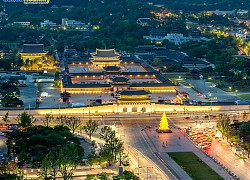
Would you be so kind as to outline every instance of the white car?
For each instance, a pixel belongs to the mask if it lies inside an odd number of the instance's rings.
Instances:
[[[41,97],[47,97],[48,95],[48,93],[46,92],[42,92],[41,95]]]

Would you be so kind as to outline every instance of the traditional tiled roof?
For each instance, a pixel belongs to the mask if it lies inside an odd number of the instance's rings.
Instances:
[[[131,87],[158,87],[171,86],[175,86],[171,83],[134,83],[129,86]]]
[[[72,82],[71,77],[64,77],[63,79],[62,77],[62,82],[64,87],[67,86],[72,85]]]
[[[104,68],[107,72],[109,72],[112,71],[110,72],[119,71],[121,68],[117,66],[116,66],[108,66]]]
[[[120,76],[113,78],[112,81],[115,82],[127,82],[130,80],[128,78],[121,76]]]
[[[22,48],[21,53],[45,53],[44,49],[44,45],[42,44],[24,44],[23,46],[23,50]]]
[[[150,94],[150,92],[143,90],[125,90],[119,93],[121,95],[146,95]]]
[[[111,85],[109,84],[69,84],[67,85],[62,86],[65,88],[100,88],[111,87]]]
[[[102,57],[108,57],[121,56],[114,50],[116,49],[96,49],[96,52],[90,54],[93,56]]]

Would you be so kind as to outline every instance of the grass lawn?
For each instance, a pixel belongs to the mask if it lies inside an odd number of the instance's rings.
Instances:
[[[168,154],[182,169],[186,171],[186,172],[192,179],[197,180],[222,180],[223,178],[221,177],[213,170],[195,155],[194,153],[190,152],[175,152],[173,153],[168,153]]]
[[[250,100],[250,94],[238,94],[239,97],[246,100]]]

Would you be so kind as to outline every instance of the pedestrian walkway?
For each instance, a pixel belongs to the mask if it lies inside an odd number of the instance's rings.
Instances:
[[[199,158],[209,166],[224,179],[229,180],[233,179],[228,173],[228,172],[215,162],[202,151],[196,147],[190,139],[179,131],[178,129],[172,128],[173,133],[165,133],[161,134],[157,133],[154,129],[151,129],[145,130],[145,136],[151,147],[160,154],[161,158],[165,161],[178,176],[185,179],[185,180],[190,178],[191,179],[184,170],[167,155],[167,152],[192,152],[196,154]]]

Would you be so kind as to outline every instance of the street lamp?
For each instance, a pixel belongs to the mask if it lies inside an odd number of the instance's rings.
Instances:
[[[237,94],[238,90],[235,90],[236,94],[237,97]]]
[[[140,174],[139,169],[141,168],[139,162],[140,162],[139,159],[142,158],[138,156],[137,159],[138,157],[138,178]]]
[[[150,168],[154,168],[152,167],[147,167],[147,180],[148,180],[148,169]]]

